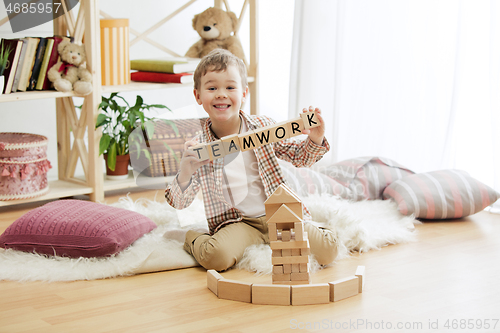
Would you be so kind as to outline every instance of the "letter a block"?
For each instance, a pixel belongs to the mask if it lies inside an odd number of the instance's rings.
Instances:
[[[301,113],[300,115],[303,120],[303,124],[305,129],[313,128],[319,126],[320,126],[320,122],[316,115],[316,112],[314,111],[310,112]]]
[[[223,142],[224,151],[225,155],[230,155],[228,154],[236,153],[240,151],[239,140],[238,136],[239,135],[235,134],[233,135],[229,135],[221,138],[222,144]]]

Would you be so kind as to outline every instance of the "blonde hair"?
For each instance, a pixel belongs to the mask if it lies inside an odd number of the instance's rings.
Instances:
[[[208,54],[202,58],[195,71],[194,76],[194,88],[198,90],[201,84],[201,78],[209,71],[219,72],[224,71],[229,67],[227,66],[233,65],[237,68],[241,77],[242,88],[245,89],[247,86],[247,70],[245,65],[243,61],[234,55],[230,51],[223,49],[215,49]]]

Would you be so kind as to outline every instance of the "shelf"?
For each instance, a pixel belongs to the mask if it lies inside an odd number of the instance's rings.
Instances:
[[[121,180],[108,180],[104,175],[104,182],[103,187],[105,192],[109,191],[133,188],[142,187],[149,189],[155,188],[156,189],[164,189],[168,183],[169,183],[173,180],[175,176],[163,177],[149,177],[141,178],[139,185],[137,183],[135,179],[132,171],[129,171],[129,175],[127,179]]]
[[[56,98],[64,97],[77,96],[72,92],[61,92],[49,90],[43,91],[35,91],[19,92],[7,94],[0,94],[0,103],[5,102],[21,101],[41,99]]]

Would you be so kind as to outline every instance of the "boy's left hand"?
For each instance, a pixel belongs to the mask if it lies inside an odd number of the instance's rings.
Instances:
[[[314,143],[318,145],[322,145],[324,137],[325,129],[325,123],[321,115],[321,110],[318,108],[314,108],[310,105],[309,109],[305,108],[304,107],[303,112],[310,112],[315,111],[317,117],[320,122],[320,126],[314,127],[315,128],[306,129],[302,131],[302,134],[308,135],[310,140],[314,142]]]

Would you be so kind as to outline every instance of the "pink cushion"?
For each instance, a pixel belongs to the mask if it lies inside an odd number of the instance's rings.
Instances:
[[[394,182],[385,189],[383,195],[384,199],[392,199],[398,204],[398,208],[401,213],[405,215],[413,215],[418,218],[429,219],[439,219],[458,218],[474,214],[482,210],[500,198],[500,194],[491,188],[477,180],[469,176],[465,171],[455,170],[442,170],[425,173],[421,173],[408,176]]]
[[[61,200],[52,202],[30,211],[15,221],[0,237],[0,247],[41,254],[71,257],[99,257],[113,255],[126,248],[143,235],[156,228],[156,224],[148,218],[138,213],[97,203],[77,200]]]
[[[319,171],[331,178],[337,183],[345,187],[344,191],[337,190],[338,194],[345,199],[356,200],[371,200],[382,199],[382,193],[387,186],[396,180],[404,177],[413,174],[414,172],[390,159],[382,157],[357,157],[359,158],[350,159],[335,163],[325,168],[320,169]]]

